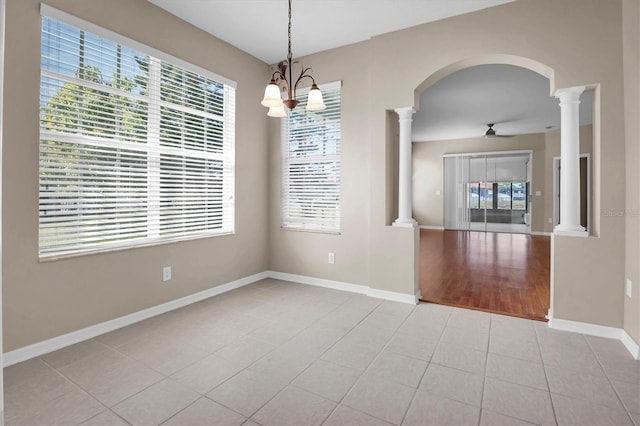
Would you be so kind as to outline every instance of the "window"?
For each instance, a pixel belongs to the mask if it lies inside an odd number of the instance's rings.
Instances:
[[[40,145],[39,252],[41,257],[56,256],[149,244],[173,240],[230,233],[234,230],[233,215],[235,84],[205,71],[43,5],[40,101]],[[81,28],[53,19],[59,16],[66,17]]]
[[[498,206],[497,204],[498,209],[511,209],[511,183],[498,183]]]
[[[302,105],[289,112],[288,117],[282,119],[282,156],[283,160],[282,171],[282,228],[327,232],[340,232],[340,143],[341,135],[340,124],[341,108],[339,83],[320,86],[327,108],[320,112],[310,112],[305,110],[303,106],[306,102],[306,92],[299,96]]]
[[[476,209],[486,209],[493,209],[493,183],[480,183],[474,182],[469,184],[469,208]]]
[[[527,190],[525,182],[506,182],[502,183],[498,183],[498,209],[522,210],[526,210],[526,204]]]
[[[525,182],[512,182],[512,210],[526,210],[527,205],[526,207],[527,190]]]

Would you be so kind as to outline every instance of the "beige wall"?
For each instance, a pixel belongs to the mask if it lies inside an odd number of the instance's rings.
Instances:
[[[363,285],[369,284],[370,243],[369,238],[369,204],[370,178],[367,125],[368,115],[362,110],[370,101],[367,95],[369,82],[366,77],[355,79],[342,79],[343,74],[354,75],[368,66],[367,45],[357,44],[333,51],[326,61],[321,53],[314,56],[315,61],[303,60],[303,64],[314,69],[314,77],[319,83],[343,80],[341,91],[341,231],[339,235],[281,229],[280,203],[281,199],[281,172],[280,119],[270,119],[269,157],[270,177],[269,232],[269,263],[272,270]],[[328,264],[327,256],[329,252],[335,253],[335,264]]]
[[[532,225],[531,232],[544,232],[544,224],[545,204],[549,196],[544,190],[545,186],[545,146],[543,133],[517,136],[510,138],[494,138],[490,139],[480,138],[423,142],[414,142],[413,147],[413,216],[421,226],[430,226],[443,227],[443,219],[444,187],[443,182],[443,154],[450,154],[480,152],[490,152],[524,150],[532,150],[532,175],[531,192],[542,191],[543,197],[532,197],[531,210]],[[436,191],[440,191],[440,195],[436,195]]]
[[[98,254],[42,263],[38,263],[38,157],[40,30],[39,0],[8,0],[7,5],[4,131],[3,218],[3,294],[4,350],[8,351],[130,313],[263,271],[267,269],[267,219],[262,213],[267,203],[267,120],[259,103],[268,69],[266,64],[156,8],[145,0],[47,0],[47,4],[237,81],[236,140],[236,234],[232,235]],[[173,279],[168,283],[162,283],[162,266],[172,265]]]
[[[37,259],[39,17],[37,0],[10,0],[7,6],[6,94],[4,153],[4,241],[3,278],[5,351],[148,307],[267,269],[367,285],[373,288],[411,294],[417,290],[417,230],[389,227],[395,204],[393,147],[397,136],[388,123],[394,108],[414,105],[417,90],[431,75],[445,75],[459,66],[506,61],[519,65],[521,56],[537,63],[550,78],[552,89],[588,84],[596,90],[593,150],[594,236],[589,238],[554,237],[554,317],[617,327],[625,326],[637,337],[632,324],[638,312],[622,299],[625,264],[625,219],[601,214],[601,210],[625,209],[625,128],[623,119],[622,0],[525,0],[372,38],[368,41],[300,58],[302,63],[313,68],[317,82],[343,81],[342,157],[342,234],[330,235],[280,230],[279,219],[280,188],[279,131],[277,119],[268,123],[259,102],[268,72],[265,64],[159,10],[144,0],[50,0],[51,5],[238,81],[237,112],[236,235],[39,263]],[[161,267],[168,264],[174,267],[174,278],[169,285],[160,283]],[[336,252],[336,265],[327,265],[327,251]],[[627,148],[637,145],[637,139],[627,138]],[[637,262],[637,253],[627,263]]]
[[[640,169],[640,37],[640,2],[636,0],[623,0],[623,30],[625,102],[626,177],[625,242],[625,277],[632,281],[632,298],[625,297],[624,310],[624,328],[636,342],[640,342]]]
[[[413,105],[416,98],[429,84],[422,84],[432,75],[442,76],[463,66],[509,61],[516,65],[523,63],[522,57],[550,77],[550,90],[586,84],[595,89],[594,104],[599,114],[594,124],[593,164],[594,208],[592,219],[597,237],[585,239],[556,238],[554,248],[556,317],[616,327],[623,326],[624,221],[599,214],[601,209],[624,208],[624,141],[622,67],[622,0],[520,0],[504,5],[375,37],[366,42],[301,58],[304,65],[313,67],[318,81],[343,80],[344,93],[342,174],[345,182],[367,181],[362,190],[355,190],[350,184],[343,190],[342,209],[348,219],[358,212],[358,232],[349,231],[331,241],[350,248],[335,259],[344,265],[326,266],[327,236],[316,234],[297,235],[280,229],[276,214],[280,200],[278,191],[271,194],[270,246],[272,266],[279,270],[368,285],[374,288],[410,293],[416,290],[414,241],[417,231],[389,227],[388,215],[393,209],[393,192],[389,188],[394,177],[389,166],[389,139],[395,136],[387,127],[387,111]],[[270,168],[271,188],[279,188],[279,166],[272,156]],[[287,260],[297,258],[301,240],[305,243],[306,264],[301,266]],[[278,129],[271,132],[271,146],[277,146]],[[369,250],[368,261],[362,261],[362,250]],[[358,270],[368,263],[369,273]]]

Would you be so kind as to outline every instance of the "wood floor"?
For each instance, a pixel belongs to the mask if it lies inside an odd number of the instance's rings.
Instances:
[[[422,300],[437,303],[492,312],[544,321],[549,308],[550,292],[550,237],[516,234],[464,231],[446,231],[422,229],[420,239],[420,286]]]

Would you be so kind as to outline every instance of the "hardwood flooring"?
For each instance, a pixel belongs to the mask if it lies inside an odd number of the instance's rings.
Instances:
[[[486,311],[544,321],[550,305],[550,237],[516,234],[464,231],[443,231],[422,229],[420,237],[420,288],[423,301]]]

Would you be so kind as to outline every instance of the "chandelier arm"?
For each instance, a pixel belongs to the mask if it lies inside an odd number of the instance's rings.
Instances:
[[[274,71],[272,75],[271,80],[278,82],[278,79],[282,80],[282,73],[278,70],[276,71]]]
[[[286,91],[287,95],[287,99],[282,101],[286,107],[292,110],[300,103],[296,98],[297,89],[302,80],[309,78],[312,82],[312,89],[317,89],[315,79],[309,73],[313,70],[310,68],[305,68],[301,65],[301,71],[294,84],[293,77],[293,65],[299,62],[293,60],[292,49],[292,39],[291,35],[292,25],[292,0],[288,0],[288,51],[287,58],[276,65],[278,69],[272,74],[272,83],[274,83],[279,87],[281,91]],[[262,104],[271,102],[268,98],[267,90],[265,90],[265,98]]]
[[[298,78],[295,83],[294,88],[294,94],[296,89],[297,89],[299,84],[304,78],[308,78],[312,80],[312,84],[316,84],[315,79],[307,72],[311,72],[313,70],[310,68],[303,68]]]
[[[292,96],[291,86],[286,78],[282,78],[281,80],[283,84],[283,88],[285,92],[286,91],[288,98],[289,99],[295,99]]]

